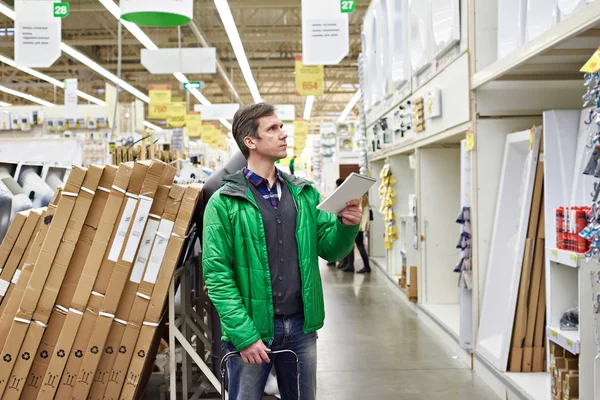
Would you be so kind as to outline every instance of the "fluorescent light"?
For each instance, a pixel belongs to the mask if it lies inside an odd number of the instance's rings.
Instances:
[[[349,83],[345,83],[340,85],[340,88],[345,89],[356,89],[358,85],[353,84]]]
[[[0,102],[0,107],[7,107],[12,105],[9,103],[4,102]]]
[[[179,82],[184,83],[188,83],[189,81],[185,76],[184,74],[180,72],[175,72],[177,73],[173,73],[174,76]]]
[[[15,18],[15,12],[4,4],[2,3],[0,3],[0,13],[4,14],[5,15],[14,20]]]
[[[28,74],[36,77],[40,79],[48,82],[60,88],[64,89],[64,83],[58,80],[47,75],[32,69],[28,67],[23,67],[16,65],[15,61],[7,57],[0,55],[0,61],[4,63],[22,71]],[[78,89],[77,94],[78,96],[93,103],[101,106],[105,106],[106,102],[90,95]]]
[[[44,106],[51,107],[55,106],[55,104],[49,102],[34,96],[8,88],[9,87],[1,86],[0,84],[0,91],[19,97],[26,99],[33,102]]]
[[[347,105],[342,113],[338,119],[339,123],[345,121],[349,114],[352,110],[359,100],[361,96],[361,91],[359,88],[350,101]]]
[[[190,89],[189,92],[202,104],[206,106],[209,106],[213,104],[208,100],[207,100],[205,96],[196,89]]]
[[[152,131],[161,132],[164,130],[162,128],[147,121],[144,121],[144,126],[149,127],[147,128],[154,130]]]
[[[61,50],[73,58],[92,69],[112,82],[119,85],[119,86],[144,102],[149,103],[150,99],[149,97],[126,82],[120,79],[116,76],[93,61],[82,53],[74,49],[65,43],[61,43]]]
[[[306,97],[304,113],[304,119],[308,121],[310,119],[312,108],[314,102],[315,96],[314,96],[311,95]]]
[[[238,31],[229,6],[227,0],[214,0],[215,5],[223,23],[243,75],[255,103],[260,103],[262,100],[257,86],[252,74]]]
[[[229,131],[232,131],[232,126],[230,122],[223,118],[219,120]]]

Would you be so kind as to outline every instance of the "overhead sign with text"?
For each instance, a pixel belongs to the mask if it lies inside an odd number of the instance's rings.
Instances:
[[[151,50],[145,49],[141,49],[141,63],[151,74],[171,74],[176,72],[180,72],[186,74],[216,74],[216,48],[168,48],[166,49]]]
[[[340,4],[334,1],[310,0],[302,0],[302,31],[303,63],[306,65],[338,65],[349,52],[349,26],[348,13],[341,11]]]
[[[60,56],[61,52],[60,46],[61,42],[62,17],[55,17],[54,1],[39,0],[33,1],[16,0],[15,5],[15,62],[20,66],[25,66],[33,68],[47,68],[53,65]]]
[[[238,104],[214,104],[207,106],[196,104],[194,107],[194,111],[201,112],[202,120],[207,121],[224,119],[229,120],[233,120],[234,115],[241,106]]]

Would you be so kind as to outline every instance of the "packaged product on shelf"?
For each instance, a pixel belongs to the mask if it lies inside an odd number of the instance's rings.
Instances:
[[[588,235],[589,230],[586,230],[587,221],[587,217],[591,210],[589,206],[559,207],[556,211],[556,226],[557,248],[563,250],[579,253],[584,253],[588,251],[591,241]]]

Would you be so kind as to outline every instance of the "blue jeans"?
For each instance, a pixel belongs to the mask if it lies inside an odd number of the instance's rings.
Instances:
[[[228,394],[230,400],[261,400],[267,380],[273,365],[276,371],[278,384],[282,400],[312,400],[316,400],[316,380],[317,352],[316,345],[317,333],[313,332],[307,335],[303,333],[304,315],[301,313],[289,316],[275,316],[275,333],[274,338],[270,346],[266,343],[267,347],[274,351],[283,350],[292,350],[298,355],[300,363],[300,387],[301,397],[298,399],[297,392],[297,374],[295,358],[288,354],[283,354],[271,356],[271,363],[253,364],[246,364],[239,358],[231,359],[228,364],[229,386]],[[225,343],[224,347],[227,352],[236,350],[232,343]]]

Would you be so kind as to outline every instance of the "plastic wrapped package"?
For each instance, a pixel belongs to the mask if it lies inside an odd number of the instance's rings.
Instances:
[[[55,191],[58,187],[63,185],[63,179],[64,171],[56,170],[57,169],[52,169],[48,171],[48,175],[46,177],[46,182],[51,189]]]
[[[11,221],[13,196],[7,187],[0,180],[0,242],[2,241],[9,227]]]
[[[560,326],[561,330],[566,331],[577,331],[579,328],[579,311],[577,307],[566,310],[560,320]]]
[[[9,191],[12,196],[11,209],[10,214],[10,218],[9,223],[12,221],[17,212],[24,211],[32,208],[33,206],[31,201],[26,194],[22,189],[14,178],[9,173],[7,168],[0,168],[0,181],[5,188]]]
[[[51,200],[54,192],[48,184],[42,180],[40,176],[36,173],[34,169],[23,167],[17,181],[31,200],[34,208],[39,208],[47,206]]]

